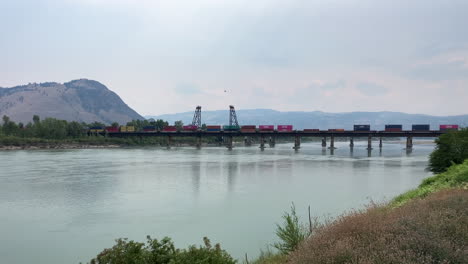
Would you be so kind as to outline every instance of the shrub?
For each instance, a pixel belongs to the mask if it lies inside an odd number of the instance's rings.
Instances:
[[[187,250],[183,249],[177,254],[171,263],[176,264],[235,264],[236,262],[224,249],[223,251],[218,243],[212,248],[209,238],[203,238],[204,243],[204,247],[190,246]]]
[[[420,264],[439,263],[468,263],[468,191],[461,189],[450,189],[431,194],[424,199],[413,200],[398,208],[380,207],[373,206],[364,211],[357,211],[349,215],[340,217],[331,224],[319,229],[316,234],[305,240],[296,251],[290,254],[288,263],[296,264],[303,263],[408,263]]]
[[[281,241],[273,244],[274,247],[278,249],[281,253],[286,254],[294,250],[298,247],[299,243],[303,241],[309,234],[306,229],[302,227],[297,216],[294,204],[292,204],[291,209],[291,213],[286,212],[283,216],[284,221],[283,226],[277,224],[276,234]]]
[[[432,172],[436,173],[440,173],[445,171],[453,164],[461,164],[464,160],[468,158],[468,130],[466,128],[459,131],[454,131],[441,135],[436,141],[436,149],[431,153],[428,167]]]

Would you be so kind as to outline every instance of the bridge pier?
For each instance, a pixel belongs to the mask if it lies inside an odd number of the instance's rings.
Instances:
[[[247,146],[251,146],[252,144],[252,138],[247,136],[245,137],[244,138],[244,145]]]
[[[373,149],[372,146],[372,137],[370,134],[368,137],[368,143],[367,150],[372,150]]]
[[[330,145],[329,149],[335,149],[334,142],[334,137],[333,134],[330,138]]]
[[[274,146],[275,148],[276,140],[275,136],[273,136],[269,138],[269,146],[273,148]]]
[[[260,138],[260,149],[263,150],[264,150],[265,146],[265,140],[264,135],[261,135]]]
[[[352,150],[354,147],[354,140],[351,136],[350,140],[350,144],[349,145]]]
[[[172,144],[172,136],[168,135],[167,138],[167,143],[166,141],[167,145],[167,148],[170,149]]]
[[[380,137],[379,140],[379,148],[382,149],[383,145],[382,141],[382,137]]]
[[[407,150],[411,150],[413,147],[413,140],[412,136],[408,136],[407,139],[406,144],[406,148]]]
[[[197,141],[196,146],[197,148],[201,148],[202,144],[202,138],[200,134],[198,137],[197,135]]]
[[[233,146],[233,137],[231,136],[227,136],[227,138],[226,147],[230,150],[232,150]]]
[[[301,139],[301,137],[297,135],[296,134],[295,139],[294,145],[293,149],[298,150],[300,149]]]
[[[326,141],[326,137],[323,137],[322,140],[322,148],[326,148],[327,144]]]

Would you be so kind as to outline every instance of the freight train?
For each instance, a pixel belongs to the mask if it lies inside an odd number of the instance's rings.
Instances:
[[[122,126],[118,127],[108,126],[104,127],[96,126],[88,128],[88,133],[115,133],[152,132],[171,132],[175,133],[180,132],[194,132],[198,131],[213,132],[219,132],[223,131],[232,132],[239,131],[245,133],[251,133],[260,132],[264,133],[273,132],[277,133],[299,131],[307,133],[320,132],[325,130],[313,129],[293,130],[293,125],[276,125],[278,126],[270,125],[247,125],[240,126],[226,125],[222,126],[218,125],[208,125],[203,129],[197,126],[192,125],[188,125],[181,128],[174,126],[165,126],[161,131],[154,126],[146,126],[139,130],[138,132],[134,126]],[[386,124],[383,132],[403,132],[403,125],[399,124]],[[367,124],[354,125],[352,132],[376,132],[376,130],[371,130],[371,126]],[[430,131],[430,124],[413,124],[410,131],[419,132],[425,132]],[[460,126],[456,125],[439,125],[439,131],[444,131],[458,130]],[[332,128],[324,131],[333,132],[349,132],[342,128]]]

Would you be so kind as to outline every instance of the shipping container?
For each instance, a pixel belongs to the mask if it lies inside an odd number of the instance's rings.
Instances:
[[[187,126],[183,126],[183,130],[186,131],[196,131],[198,130],[198,126],[194,125],[185,125]]]
[[[254,125],[245,125],[241,126],[241,129],[256,129],[256,126]]]
[[[240,127],[235,125],[224,125],[223,128],[224,131],[239,131]]]
[[[153,132],[157,131],[156,126],[144,126],[143,129],[144,132]]]
[[[370,125],[354,125],[354,131],[370,131]]]
[[[269,131],[273,132],[274,130],[274,125],[260,125],[259,128],[260,131]]]
[[[119,132],[119,127],[108,126],[104,129],[108,132]]]
[[[343,132],[346,130],[339,128],[341,129],[328,129],[329,132]]]
[[[167,132],[177,132],[177,127],[175,126],[165,126],[162,131]]]
[[[217,125],[210,125],[206,126],[206,131],[209,132],[217,132],[221,131],[221,126]]]
[[[293,130],[293,126],[291,125],[277,125],[277,131],[280,132],[291,132]]]
[[[428,124],[418,124],[416,125],[412,125],[412,131],[429,131],[430,129],[430,125]]]
[[[388,124],[390,125],[385,125],[385,131],[388,132],[401,132],[403,130],[403,126],[398,124]]]
[[[459,128],[459,126],[457,125],[440,125],[440,131],[458,130]]]
[[[320,129],[304,129],[303,132],[320,132]]]
[[[94,133],[99,133],[104,132],[104,127],[98,126],[94,126],[89,128],[89,132]]]

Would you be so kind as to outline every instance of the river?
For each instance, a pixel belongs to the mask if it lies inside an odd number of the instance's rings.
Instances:
[[[115,238],[124,237],[143,242],[148,234],[158,239],[169,235],[178,247],[185,247],[190,244],[202,244],[202,238],[207,235],[213,243],[217,242],[237,259],[247,253],[249,257],[257,256],[259,251],[275,241],[275,224],[281,222],[281,216],[294,202],[303,222],[307,221],[307,208],[310,204],[313,216],[335,216],[353,208],[362,208],[371,201],[384,201],[414,187],[431,174],[425,170],[429,153],[434,149],[434,144],[425,142],[416,145],[411,154],[404,151],[404,141],[385,142],[381,152],[376,145],[369,158],[365,142],[355,142],[354,152],[350,152],[347,142],[337,142],[333,156],[329,150],[323,151],[319,143],[303,143],[299,151],[292,150],[292,144],[280,144],[262,151],[256,146],[249,147],[237,146],[231,151],[221,147],[209,147],[198,149],[190,147],[160,148],[99,149],[85,150],[32,150],[0,151],[0,249],[1,263],[42,263],[55,264],[87,262],[104,248],[113,246]]]

